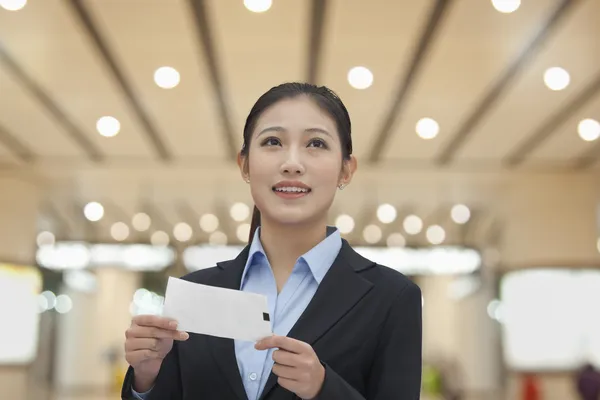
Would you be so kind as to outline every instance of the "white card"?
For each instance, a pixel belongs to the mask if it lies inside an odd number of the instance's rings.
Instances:
[[[178,321],[178,330],[195,333],[247,341],[256,341],[272,335],[267,299],[264,295],[199,284],[176,278],[169,277],[166,292],[163,313],[164,317],[172,318]]]

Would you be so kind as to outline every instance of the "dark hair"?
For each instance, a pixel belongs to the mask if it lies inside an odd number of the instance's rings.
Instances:
[[[281,100],[293,98],[300,96],[306,96],[311,99],[334,120],[339,136],[342,147],[342,159],[349,160],[352,153],[351,122],[347,109],[337,94],[330,89],[324,86],[317,86],[312,84],[292,82],[293,83],[285,83],[271,88],[258,99],[252,108],[246,120],[243,133],[243,146],[240,153],[244,156],[248,158],[249,149],[252,136],[257,121],[264,111]],[[256,230],[261,223],[261,217],[260,212],[256,206],[254,206],[251,225],[248,242],[251,242]]]

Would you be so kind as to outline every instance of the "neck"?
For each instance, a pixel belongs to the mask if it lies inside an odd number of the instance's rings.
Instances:
[[[270,264],[274,271],[285,272],[291,272],[297,259],[321,242],[326,236],[326,222],[315,223],[303,225],[294,224],[286,225],[279,224],[263,219],[261,222],[261,229],[260,240]]]

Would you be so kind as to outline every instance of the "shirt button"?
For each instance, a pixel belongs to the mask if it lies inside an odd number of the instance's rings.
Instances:
[[[251,372],[253,373],[249,374],[249,378],[251,381],[255,381],[257,378],[257,374],[255,372]]]

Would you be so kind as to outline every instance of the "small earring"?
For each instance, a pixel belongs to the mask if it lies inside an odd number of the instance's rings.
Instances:
[[[245,181],[248,185],[250,183],[250,179],[248,178],[246,178]]]
[[[345,185],[343,184],[341,184],[338,186],[339,190],[343,190],[345,187]]]

